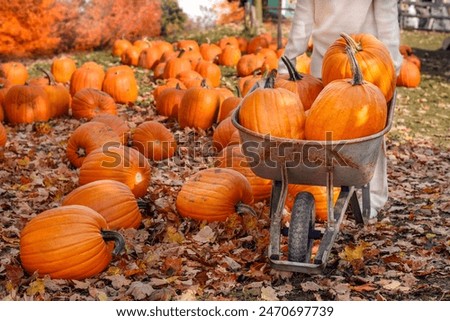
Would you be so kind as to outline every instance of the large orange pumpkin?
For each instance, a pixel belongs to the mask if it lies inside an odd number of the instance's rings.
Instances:
[[[80,169],[79,176],[79,184],[82,185],[98,180],[105,179],[112,179],[126,184],[137,198],[146,195],[150,182],[151,167],[144,155],[132,148],[117,144],[110,143],[111,146],[105,146],[95,150],[88,154],[83,163]]]
[[[284,88],[273,88],[274,78],[275,74],[271,73],[267,79],[264,87],[258,88],[244,96],[239,111],[239,121],[242,126],[248,129],[264,135],[269,134],[275,137],[280,137],[294,139],[304,139],[304,131],[305,115],[302,104],[298,95]]]
[[[352,72],[346,47],[350,46],[361,69],[364,79],[380,88],[385,97],[386,101],[391,100],[396,86],[396,77],[394,65],[389,51],[385,45],[373,35],[369,34],[357,34],[350,36],[342,32],[340,39],[338,39],[329,47],[324,55],[322,67],[322,80],[324,85],[328,84],[332,81],[338,79],[352,78]]]
[[[100,122],[91,121],[78,126],[70,136],[67,144],[66,153],[68,159],[73,166],[79,168],[88,154],[94,150],[103,146],[108,143],[114,142],[120,144],[121,142],[119,137],[115,131],[112,128],[105,124]]]
[[[20,236],[20,258],[23,268],[30,274],[36,273],[42,277],[48,274],[51,278],[66,279],[83,279],[91,277],[103,271],[111,261],[113,253],[117,255],[124,247],[123,237],[117,232],[109,231],[106,220],[97,212],[85,206],[72,205],[70,206],[63,206],[45,211],[30,220],[22,230]],[[117,246],[112,253],[111,239],[115,241]]]
[[[224,148],[229,145],[236,144],[240,144],[240,137],[238,129],[234,126],[231,120],[231,117],[228,117],[218,124],[213,133],[213,137],[212,138],[214,146],[219,152]]]
[[[12,84],[17,85],[24,85],[26,82],[29,76],[28,71],[25,65],[19,62],[6,62],[2,64],[0,64],[0,77],[3,77],[9,80]]]
[[[68,114],[72,99],[68,88],[62,84],[56,83],[55,79],[52,74],[42,69],[39,69],[44,72],[46,76],[46,83],[42,85],[43,88],[47,93],[49,99],[49,103],[51,111],[51,117],[57,117]]]
[[[155,106],[158,114],[171,118],[176,119],[178,118],[178,110],[183,96],[187,89],[182,89],[178,83],[175,87],[167,87],[155,98],[156,102]]]
[[[71,58],[67,57],[60,57],[62,58],[57,58],[53,59],[51,66],[51,72],[57,82],[65,83],[69,82],[73,73],[77,69],[75,61]]]
[[[130,67],[125,65],[109,67],[106,72],[102,87],[102,90],[107,93],[113,98],[116,103],[133,103],[136,101],[138,94],[138,88],[136,79],[133,71]]]
[[[288,69],[289,75],[287,79],[281,76],[276,78],[275,83],[275,88],[280,87],[285,88],[297,94],[302,102],[305,111],[309,109],[316,98],[320,92],[323,88],[323,84],[322,81],[311,75],[307,74],[300,74],[292,64],[287,57],[283,56],[281,59]]]
[[[92,121],[103,123],[108,126],[112,128],[112,130],[116,132],[116,133],[119,137],[121,142],[123,145],[127,145],[129,137],[130,131],[130,129],[126,121],[124,120],[120,117],[116,115],[103,113],[104,114],[99,114],[93,118],[92,117]]]
[[[230,168],[235,170],[239,172],[245,176],[251,185],[253,197],[255,202],[257,202],[269,199],[271,194],[272,188],[272,180],[262,178],[256,175],[251,169],[244,154],[242,152],[240,144],[227,145],[216,157],[215,165],[216,167],[225,168]]]
[[[397,86],[401,86],[410,88],[414,88],[418,86],[420,83],[421,79],[421,75],[419,67],[412,61],[406,58],[404,58],[402,62],[401,68],[396,82]]]
[[[220,106],[220,100],[218,92],[214,89],[209,88],[204,85],[197,87],[192,87],[186,90],[182,98],[178,111],[178,121],[181,128],[190,127],[197,128],[205,130],[211,127],[216,119],[219,106]]]
[[[173,134],[162,124],[156,121],[145,121],[136,127],[133,134],[133,146],[139,150],[144,156],[152,160],[158,161],[172,157],[175,153],[177,144]]]
[[[76,93],[73,97],[71,107],[72,112],[72,116],[77,119],[85,118],[89,120],[100,114],[104,113],[116,115],[117,113],[117,107],[115,102],[113,98],[108,94],[100,90],[92,88],[83,88]]]
[[[64,197],[62,204],[63,206],[70,205],[84,205],[96,211],[104,217],[110,229],[133,228],[138,228],[142,220],[142,216],[140,212],[136,198],[128,186],[120,182],[112,180],[99,180],[84,185],[77,188]]]
[[[50,119],[51,115],[50,103],[47,92],[40,86],[16,85],[9,89],[4,99],[3,104],[6,118],[11,124],[24,123],[32,123],[38,121],[47,121]]]
[[[93,88],[101,91],[105,73],[103,67],[98,64],[94,62],[87,62],[79,68],[73,72],[71,77],[70,84],[70,92],[73,97],[79,90],[85,88]]]
[[[211,168],[202,170],[193,175],[185,182],[177,196],[176,203],[177,210],[180,215],[198,220],[213,221],[225,221],[230,215],[247,211],[252,211],[251,204],[253,204],[253,199],[251,187],[244,175],[232,169],[224,168]]]
[[[305,127],[305,138],[309,140],[341,140],[358,138],[374,134],[382,130],[386,124],[387,114],[387,105],[383,94],[379,88],[370,82],[364,81],[363,76],[351,47],[347,47],[347,53],[349,56],[353,71],[353,78],[336,80],[325,86],[314,102],[307,117]]]

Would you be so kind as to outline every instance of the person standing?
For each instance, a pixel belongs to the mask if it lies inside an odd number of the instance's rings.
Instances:
[[[297,0],[295,11],[289,36],[284,52],[285,56],[295,65],[296,57],[306,52],[310,36],[314,47],[311,56],[311,75],[321,79],[322,63],[325,52],[334,41],[340,37],[341,31],[350,34],[367,33],[373,35],[385,44],[391,55],[397,75],[398,75],[403,59],[399,51],[400,37],[397,1],[389,0],[360,0],[356,1],[348,0]],[[373,177],[370,183],[370,198],[371,208],[370,217],[374,219],[386,203],[388,196],[387,169],[387,160],[384,150],[379,154]],[[280,59],[278,70],[279,75],[288,73],[287,69]],[[383,150],[386,148],[383,142]]]

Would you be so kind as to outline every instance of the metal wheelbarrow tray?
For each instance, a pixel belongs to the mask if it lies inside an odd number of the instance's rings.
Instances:
[[[382,150],[384,136],[392,126],[395,104],[395,93],[393,98],[388,104],[388,114],[386,126],[382,131],[362,138],[336,141],[327,141],[295,140],[275,137],[260,134],[243,127],[239,122],[239,106],[232,116],[232,122],[240,133],[242,150],[252,170],[256,175],[273,181],[273,185],[270,206],[270,245],[267,253],[271,264],[276,269],[313,274],[322,273],[344,217],[349,203],[357,224],[366,224],[370,214],[370,202],[369,183],[373,175],[379,154]],[[326,186],[328,215],[325,231],[315,230],[315,219],[314,198],[310,193],[302,192],[297,195],[292,210],[288,241],[288,260],[282,259],[280,248],[281,226],[281,218],[287,194],[288,184],[297,184]],[[321,239],[319,248],[311,263],[311,251],[314,239]],[[341,187],[341,192],[333,207],[333,187]],[[362,211],[356,193],[357,189],[362,189]]]

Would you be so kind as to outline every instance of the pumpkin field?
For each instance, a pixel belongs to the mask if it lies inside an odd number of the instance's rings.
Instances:
[[[266,254],[270,241],[270,200],[272,181],[254,175],[240,148],[240,136],[229,117],[241,102],[240,119],[244,126],[280,137],[322,139],[316,125],[308,127],[308,117],[323,118],[324,113],[312,112],[293,117],[301,99],[288,88],[297,81],[308,81],[311,98],[300,103],[309,108],[323,87],[312,89],[314,80],[309,80],[307,55],[291,65],[289,79],[274,73],[283,51],[276,47],[276,25],[266,25],[263,33],[250,37],[241,36],[240,26],[233,26],[214,33],[185,35],[179,39],[117,39],[113,46],[100,50],[68,52],[49,57],[0,60],[0,299],[21,301],[68,300],[128,301],[135,300],[304,300],[309,301],[334,300],[408,300],[433,301],[450,300],[450,90],[450,52],[440,47],[448,34],[422,31],[401,31],[402,49],[415,74],[407,77],[385,91],[374,89],[383,112],[387,100],[396,95],[393,127],[386,136],[389,192],[388,202],[375,219],[364,225],[356,224],[349,207],[323,273],[314,275],[282,271],[272,268]],[[296,193],[307,190],[316,196],[316,224],[327,224],[325,187],[290,186],[282,220],[281,251],[287,252],[288,242],[286,234]],[[266,87],[270,76],[279,96],[259,96],[252,88],[258,81]],[[262,101],[270,101],[279,115],[256,113],[251,109]],[[346,128],[339,139],[350,139],[346,133],[368,136],[384,128],[386,115],[374,132],[360,132]],[[283,112],[293,125],[290,129],[283,125],[272,133],[270,128]],[[28,101],[33,101],[26,112],[19,112]],[[348,49],[350,61],[358,62]],[[371,125],[377,120],[374,111]],[[339,99],[332,94],[327,100]]]

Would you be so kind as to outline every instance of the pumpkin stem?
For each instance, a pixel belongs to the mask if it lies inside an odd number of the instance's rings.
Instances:
[[[203,78],[200,84],[201,87],[204,88],[209,89],[207,82],[207,79],[205,78]]]
[[[48,72],[44,69],[40,67],[37,68],[37,69],[45,74],[47,79],[48,79],[49,85],[55,85],[55,80],[52,74]]]
[[[359,65],[355,57],[353,49],[349,46],[347,45],[345,49],[350,61],[351,68],[353,76],[352,81],[352,85],[362,85],[364,82],[363,76]]]
[[[114,249],[112,253],[115,255],[117,255],[124,249],[125,245],[125,241],[122,235],[116,231],[106,230],[102,230],[101,232],[102,238],[106,241],[114,241],[115,245]]]
[[[275,78],[277,74],[277,70],[276,69],[272,69],[267,76],[266,80],[265,78],[264,88],[274,88],[275,82]]]
[[[288,70],[289,76],[289,80],[291,81],[295,81],[302,80],[303,78],[303,76],[297,71],[295,67],[292,63],[287,57],[283,55],[281,58],[282,61],[285,65]]]
[[[242,202],[240,202],[236,204],[236,212],[240,214],[244,214],[247,213],[252,215],[256,217],[257,215],[254,209],[249,205]]]
[[[355,41],[352,37],[347,34],[343,32],[339,35],[344,39],[347,44],[348,45],[353,49],[355,53],[359,51],[362,51],[362,48],[360,44]]]
[[[184,49],[183,49],[178,50],[180,51],[177,57],[180,58],[183,56],[186,50]]]

